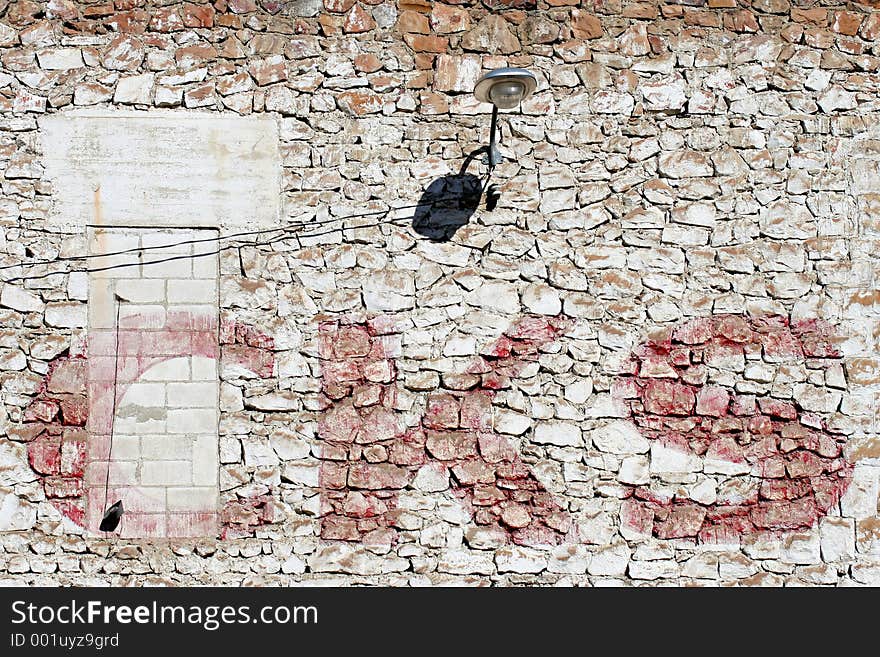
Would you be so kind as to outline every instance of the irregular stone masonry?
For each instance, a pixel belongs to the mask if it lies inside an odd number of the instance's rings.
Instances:
[[[768,316],[746,319],[734,314],[693,320],[634,351],[634,378],[618,383],[618,393],[626,399],[641,436],[653,441],[650,460],[641,456],[630,459],[630,483],[646,483],[650,474],[690,485],[689,496],[667,486],[634,488],[632,501],[622,508],[622,520],[636,531],[664,538],[697,537],[703,541],[736,543],[743,534],[810,528],[839,502],[852,477],[852,465],[843,455],[846,438],[834,415],[841,400],[840,387],[840,355],[829,327],[813,320],[790,323],[782,316]],[[794,401],[775,399],[770,386],[761,384],[771,377],[774,383],[790,385]],[[726,386],[730,371],[743,371],[743,379],[732,389]],[[648,451],[643,438],[635,449],[623,447],[623,453]],[[706,476],[689,474],[702,471]]]
[[[354,0],[0,2],[0,268],[0,358],[0,581],[33,584],[502,584],[880,584],[880,453],[876,419],[878,310],[875,273],[880,160],[876,125],[880,16],[868,5],[830,1],[698,2],[493,0],[445,2]],[[91,217],[94,186],[80,192],[65,219],[60,151],[46,152],[48,122],[69,112],[160,109],[189,117],[222,116],[241,144],[260,144],[261,128],[239,122],[259,115],[277,123],[278,149],[261,150],[261,167],[280,159],[277,206],[250,168],[260,207],[250,219],[316,222],[312,231],[257,236],[220,253],[216,304],[202,351],[173,344],[160,356],[217,362],[217,430],[213,517],[181,524],[189,538],[157,540],[158,525],[111,539],[82,530],[99,508],[86,494],[112,395],[91,395],[90,381],[104,380],[89,328],[101,295],[81,261],[64,260],[91,248],[80,218]],[[486,173],[478,158],[456,175],[488,136],[488,111],[469,93],[482,72],[503,65],[527,67],[539,77],[538,91],[517,110],[500,116],[503,161],[492,174],[502,193],[495,209],[457,207],[396,213],[329,222],[472,188]],[[157,225],[176,230],[210,226],[241,199],[222,197],[231,179],[204,159],[225,151],[168,146],[168,162],[199,158],[191,176],[204,178],[205,208],[175,180],[168,198],[145,199]],[[151,186],[136,186],[105,202],[143,228],[128,198]],[[546,329],[531,337],[516,334],[522,323]],[[50,266],[16,267],[21,261],[60,259]],[[131,320],[134,340],[154,331]],[[147,383],[133,370],[121,385]],[[94,162],[74,173],[88,181]]]
[[[538,317],[520,319],[460,373],[450,372],[443,386],[451,391],[427,394],[422,415],[410,427],[406,413],[414,402],[399,386],[395,354],[400,337],[391,332],[395,326],[380,317],[365,323],[327,323],[321,327],[322,389],[329,407],[319,425],[322,453],[321,479],[322,513],[321,537],[381,545],[395,544],[397,530],[407,528],[406,512],[398,508],[399,491],[408,487],[430,494],[450,489],[472,515],[476,530],[466,538],[468,543],[486,546],[506,543],[547,545],[561,543],[571,526],[569,514],[555,501],[518,454],[508,438],[493,430],[492,397],[495,391],[509,387],[509,380],[527,372],[529,363],[536,363],[540,346],[557,338],[563,323]],[[567,427],[579,436],[580,430],[571,425]],[[561,431],[556,440],[568,441]]]

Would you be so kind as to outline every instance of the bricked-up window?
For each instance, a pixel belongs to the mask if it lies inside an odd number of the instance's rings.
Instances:
[[[150,536],[214,535],[217,526],[218,436],[218,264],[216,255],[163,260],[216,250],[216,244],[201,234],[213,231],[108,228],[90,230],[90,253],[95,255],[166,244],[169,248],[146,252],[141,264],[95,272],[90,275],[88,349],[89,451],[85,479],[88,527],[95,527],[103,514],[108,463],[110,468],[107,501],[124,500],[126,534]],[[98,269],[117,260],[131,261],[131,254],[93,259]]]
[[[41,122],[43,145],[55,200],[52,222],[83,233],[91,259],[89,263],[85,441],[80,499],[64,498],[69,517],[96,531],[107,504],[122,498],[126,509],[119,532],[130,537],[182,537],[213,536],[219,534],[218,443],[219,401],[218,360],[220,355],[218,238],[219,232],[277,226],[280,170],[277,129],[273,120],[222,116],[142,112],[104,113],[88,115],[54,115]]]

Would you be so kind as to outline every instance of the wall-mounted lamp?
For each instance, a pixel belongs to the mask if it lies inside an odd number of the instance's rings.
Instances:
[[[501,162],[501,155],[497,148],[496,137],[497,114],[499,109],[511,109],[517,107],[522,101],[533,93],[537,85],[537,80],[534,74],[525,69],[504,67],[494,70],[482,76],[476,85],[474,92],[476,99],[482,102],[489,102],[493,104],[491,123],[490,142],[488,152],[488,165],[490,169]]]

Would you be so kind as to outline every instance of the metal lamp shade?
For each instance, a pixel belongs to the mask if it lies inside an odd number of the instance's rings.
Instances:
[[[474,92],[475,96],[479,101],[492,103],[500,109],[510,109],[517,106],[520,102],[532,94],[537,86],[537,78],[527,70],[519,68],[501,68],[492,71],[482,76],[476,85]]]

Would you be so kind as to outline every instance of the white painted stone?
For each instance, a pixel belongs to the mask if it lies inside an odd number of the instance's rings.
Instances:
[[[282,478],[294,484],[303,486],[316,487],[319,485],[319,466],[316,464],[286,464],[283,469]]]
[[[510,572],[521,573],[539,573],[546,569],[547,565],[547,559],[544,553],[533,549],[517,546],[503,548],[495,551],[495,561],[500,573]]]
[[[37,508],[29,502],[20,498],[10,490],[0,490],[0,532],[17,531],[31,530],[36,524]]]
[[[307,563],[295,555],[291,555],[281,564],[281,571],[285,574],[301,574],[306,571]]]
[[[529,284],[523,291],[522,296],[522,303],[531,313],[555,316],[561,312],[562,308],[562,303],[558,292],[553,288],[543,284]]]
[[[501,281],[486,281],[467,295],[467,302],[471,305],[488,310],[492,310],[512,314],[520,311],[520,300],[515,287],[509,283]]]
[[[48,70],[66,70],[83,67],[84,62],[81,50],[74,48],[52,48],[36,52],[40,68]]]
[[[202,409],[189,408],[185,409],[169,409],[167,415],[167,432],[172,434],[176,433],[197,434],[211,433],[217,431],[217,414],[215,408]]]
[[[684,82],[680,80],[661,80],[654,82],[642,83],[639,87],[644,100],[646,109],[655,111],[680,110],[687,101]]]
[[[633,98],[629,93],[604,90],[595,93],[590,104],[593,112],[600,114],[612,114],[625,116],[629,116],[632,112],[636,103]],[[587,107],[585,103],[581,108],[579,112],[574,108],[568,109],[573,113],[585,113]]]
[[[878,497],[880,497],[880,468],[862,463],[856,463],[853,472],[852,481],[841,499],[841,507],[843,516],[858,519],[870,518],[876,516],[878,512]]]
[[[192,464],[188,461],[145,461],[140,464],[140,483],[147,486],[153,485],[162,486],[189,486],[192,482]]]
[[[583,404],[589,399],[593,391],[593,384],[591,379],[582,379],[567,385],[564,390],[564,398],[568,401],[574,404]]]
[[[618,481],[631,485],[643,485],[649,483],[650,479],[649,461],[646,456],[639,455],[637,456],[628,456],[623,459],[618,474]]]
[[[295,410],[299,408],[301,401],[294,395],[286,391],[277,393],[273,393],[246,398],[245,402],[246,406],[259,410],[268,411],[280,411]]]
[[[588,568],[589,574],[595,576],[621,576],[626,572],[631,556],[631,551],[624,542],[599,548],[596,552],[594,552]]]
[[[555,547],[550,551],[547,562],[547,571],[552,573],[575,574],[585,574],[591,560],[591,554],[584,545],[566,544],[562,544]]]
[[[695,484],[689,488],[689,497],[700,504],[709,505],[714,504],[717,499],[717,485],[714,479],[710,477],[703,477]]]
[[[150,105],[151,100],[151,96],[155,75],[150,73],[132,76],[121,77],[117,84],[114,95],[114,102],[124,104]]]
[[[532,425],[532,420],[529,416],[513,411],[507,409],[495,408],[493,412],[494,421],[493,425],[496,431],[503,434],[519,436],[524,434]]]
[[[247,437],[242,440],[242,444],[244,452],[244,462],[247,467],[261,467],[274,466],[279,463],[279,458],[270,445],[269,441],[264,438],[256,437]]]
[[[713,457],[707,454],[703,466],[703,471],[708,474],[723,474],[729,476],[748,474],[751,470],[750,464],[744,460],[738,461],[734,461]]]
[[[874,559],[868,559],[862,563],[854,564],[851,569],[853,577],[859,583],[873,587],[880,587],[880,560]]]
[[[467,551],[463,550],[449,550],[444,552],[439,556],[437,568],[439,572],[459,575],[472,574],[490,575],[496,570],[492,552]]]
[[[88,274],[85,272],[71,272],[68,276],[67,294],[69,299],[85,301],[88,300]]]
[[[206,487],[169,487],[167,490],[167,510],[171,512],[204,512],[210,509],[216,509],[218,504],[218,492],[216,488]]]
[[[786,535],[783,539],[783,547],[780,559],[782,562],[787,563],[807,565],[821,563],[819,529],[815,528],[807,533],[793,533]]]
[[[652,560],[650,561],[631,561],[628,569],[628,573],[631,578],[638,580],[654,580],[678,577],[680,570],[678,563],[673,560]]]
[[[820,541],[821,555],[824,562],[831,562],[846,561],[855,558],[855,529],[853,519],[833,517],[825,517],[820,522]]]
[[[547,421],[545,422],[539,422],[535,428],[532,440],[536,443],[572,447],[581,447],[583,444],[582,431],[576,424],[560,421]]]
[[[682,474],[701,471],[703,467],[702,460],[694,454],[672,447],[665,446],[655,440],[650,447],[651,458],[650,463],[650,473],[665,474]]]
[[[713,228],[716,223],[716,209],[714,204],[706,202],[697,202],[688,204],[674,210],[672,216],[673,220],[679,223],[707,228]]]
[[[87,323],[87,305],[80,303],[54,302],[46,305],[44,316],[46,323],[50,326],[61,328],[76,328],[85,327]]]
[[[425,492],[437,492],[449,489],[449,473],[448,468],[440,464],[427,464],[420,467],[413,481],[413,486],[418,490]]]
[[[273,429],[269,436],[269,441],[272,448],[280,459],[285,461],[303,459],[309,456],[311,449],[309,443],[296,433],[284,427],[278,427]]]
[[[336,543],[320,547],[309,557],[307,561],[312,571],[319,573],[341,573],[359,575],[377,575],[383,573],[393,573],[405,571],[410,567],[410,561],[395,556],[391,554],[378,558],[361,546]]]
[[[181,407],[190,408],[216,408],[219,391],[217,382],[184,382],[180,383],[167,383],[167,404],[169,408]]]
[[[476,339],[472,337],[460,336],[455,336],[447,340],[443,347],[443,355],[448,357],[461,356],[471,356],[477,353],[477,348]]]
[[[16,285],[10,284],[3,284],[0,294],[0,305],[21,312],[40,312],[44,309],[45,305],[40,297]]]
[[[589,432],[590,441],[601,451],[616,454],[639,454],[648,452],[649,443],[641,434],[638,429],[631,421],[623,420],[617,420],[596,428]]]
[[[847,90],[838,85],[832,85],[819,95],[817,101],[823,112],[830,113],[839,110],[848,110],[856,108],[858,104],[855,93]]]

